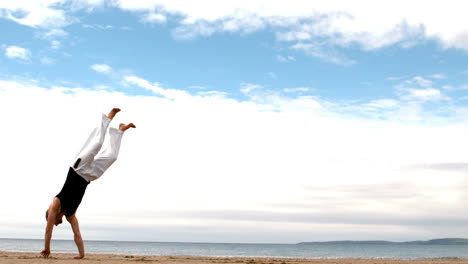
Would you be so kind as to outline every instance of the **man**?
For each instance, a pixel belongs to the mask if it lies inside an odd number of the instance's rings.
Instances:
[[[61,191],[53,200],[46,212],[46,217],[47,223],[45,233],[45,243],[44,250],[41,252],[42,256],[47,258],[50,254],[50,243],[52,236],[53,227],[62,223],[62,219],[65,214],[67,220],[71,225],[74,235],[74,240],[78,248],[79,254],[75,259],[81,259],[85,257],[84,244],[80,232],[78,220],[76,216],[76,211],[83,197],[88,184],[92,181],[98,179],[112,164],[117,158],[123,133],[130,128],[136,128],[133,123],[119,125],[119,129],[113,128],[109,128],[109,145],[103,146],[106,132],[111,121],[120,110],[119,108],[113,108],[107,116],[103,114],[100,126],[94,129],[83,147],[79,153],[73,164],[69,169],[66,181]]]

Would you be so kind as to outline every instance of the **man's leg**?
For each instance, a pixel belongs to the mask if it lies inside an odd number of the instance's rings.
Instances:
[[[106,132],[109,125],[111,121],[120,110],[119,108],[113,108],[107,116],[103,115],[102,114],[101,125],[94,129],[83,147],[77,156],[73,165],[73,167],[78,173],[93,161],[95,156],[97,155],[103,144]]]
[[[92,165],[94,174],[95,173],[94,177],[98,178],[114,163],[118,156],[122,138],[123,134],[127,129],[131,128],[135,128],[135,125],[132,123],[126,125],[124,124],[120,124],[119,129],[113,128],[109,128],[109,139],[99,152],[94,158]]]

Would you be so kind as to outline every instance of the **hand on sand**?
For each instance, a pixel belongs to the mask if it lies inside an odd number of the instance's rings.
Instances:
[[[45,249],[41,252],[41,254],[44,258],[48,258],[51,252],[49,251],[51,250]]]

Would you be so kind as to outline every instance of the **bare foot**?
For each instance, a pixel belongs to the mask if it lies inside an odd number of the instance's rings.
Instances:
[[[119,108],[113,108],[109,113],[107,116],[109,119],[113,119],[117,113],[121,111],[121,109]]]
[[[126,125],[122,123],[119,126],[119,130],[123,131],[123,132],[130,128],[136,128],[136,126],[132,123],[130,123]]]

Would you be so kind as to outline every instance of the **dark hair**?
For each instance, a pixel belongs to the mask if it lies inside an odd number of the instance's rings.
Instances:
[[[48,219],[48,208],[46,211],[46,222]]]

